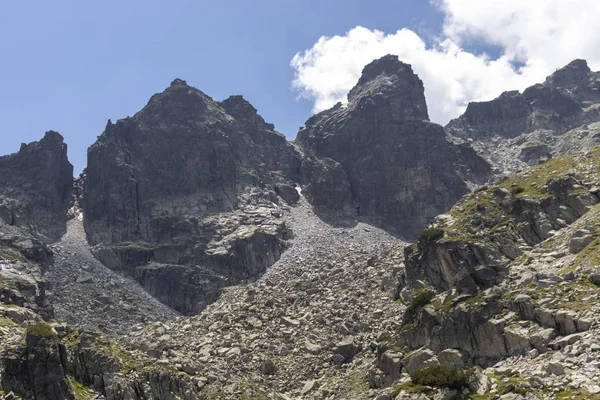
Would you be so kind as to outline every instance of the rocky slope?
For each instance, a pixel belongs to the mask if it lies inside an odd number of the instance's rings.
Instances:
[[[367,65],[346,106],[339,105],[310,119],[295,143],[288,143],[239,95],[219,103],[178,79],[133,117],[111,123],[90,150],[87,172],[73,183],[61,136],[53,132],[0,161],[4,182],[0,189],[5,218],[0,222],[0,397],[8,399],[240,399],[244,400],[339,399],[600,399],[598,305],[600,227],[600,148],[581,153],[592,144],[597,76],[578,60],[522,94],[511,92],[490,103],[470,105],[468,112],[445,129],[428,121],[422,84],[410,67],[390,55]],[[551,133],[550,151],[574,153],[537,163],[535,148],[519,160],[521,145],[538,139]],[[502,173],[524,170],[467,194],[469,187],[487,181],[492,170],[476,149]],[[410,246],[389,232],[419,238]],[[585,123],[588,140],[578,141]],[[513,145],[512,153],[498,154]]]
[[[86,240],[81,214],[67,222],[67,232],[58,242],[49,246],[54,255],[54,261],[46,268],[44,276],[50,285],[50,300],[54,308],[56,320],[99,330],[110,336],[126,335],[134,324],[159,320],[165,320],[176,317],[177,313],[154,298],[135,281],[119,275],[102,264],[92,255]]]
[[[576,60],[550,75],[543,83],[532,86],[520,93],[516,91],[506,92],[492,101],[470,103],[462,116],[449,122],[446,129],[455,142],[469,143],[495,167],[496,173],[500,175],[513,173],[548,157],[589,150],[600,144],[600,112],[600,72],[591,72],[585,60]]]
[[[465,197],[447,214],[437,217],[432,226],[423,232],[419,242],[405,249],[405,275],[402,280],[400,296],[409,306],[404,316],[403,325],[389,345],[403,353],[402,368],[409,372],[437,364],[461,368],[476,366],[488,369],[472,372],[478,383],[477,391],[486,398],[511,392],[516,396],[538,398],[594,398],[600,391],[598,384],[600,372],[594,362],[598,336],[596,311],[598,251],[598,186],[600,182],[600,147],[584,155],[559,157]]]
[[[456,146],[448,142],[443,128],[429,121],[422,82],[409,65],[400,62],[396,56],[388,55],[365,66],[358,84],[349,92],[347,105],[339,104],[310,118],[299,132],[296,141],[308,157],[303,161],[303,181],[306,185],[305,193],[318,213],[327,218],[332,216],[364,220],[408,238],[414,238],[433,216],[448,210],[460,197],[468,192],[466,181],[485,183],[489,177],[489,166],[467,146]]]

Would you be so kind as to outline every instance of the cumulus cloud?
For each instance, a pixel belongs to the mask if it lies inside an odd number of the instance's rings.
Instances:
[[[347,93],[357,81],[364,66],[373,60],[387,54],[397,54],[402,61],[409,63],[424,82],[430,117],[433,121],[444,124],[461,113],[469,102],[493,99],[505,90],[522,89],[544,79],[549,74],[576,58],[585,58],[593,69],[600,67],[600,32],[595,26],[600,17],[600,3],[595,0],[461,0],[431,0],[445,15],[441,36],[428,46],[413,30],[403,29],[388,34],[358,26],[341,36],[321,37],[311,48],[297,54],[290,63],[296,71],[293,87],[297,89],[301,96],[314,102],[313,112],[319,112],[332,106],[339,101],[345,101]],[[494,59],[485,54],[474,54],[466,49],[494,45],[501,49],[500,55]]]

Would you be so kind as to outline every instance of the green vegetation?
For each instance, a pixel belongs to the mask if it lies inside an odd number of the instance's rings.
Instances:
[[[561,275],[565,275],[570,273],[575,272],[576,267],[565,267],[558,271],[558,274]]]
[[[600,394],[592,394],[584,388],[578,388],[578,389],[570,387],[563,387],[561,392],[556,393],[556,400],[570,400],[574,399],[591,400],[600,400]]]
[[[4,246],[0,245],[0,260],[3,260],[11,262],[28,262],[25,258],[18,250]]]
[[[600,265],[600,238],[598,238],[593,241],[580,252],[577,256],[574,262],[574,266],[591,266]]]
[[[479,292],[478,294],[466,300],[465,301],[464,303],[468,306],[474,306],[478,305],[482,303],[484,299],[484,295],[483,292]]]
[[[418,308],[422,307],[431,302],[431,300],[435,297],[435,293],[433,290],[426,288],[422,289],[418,289],[413,295],[409,309],[414,310],[418,309]]]
[[[96,395],[88,388],[84,385],[79,382],[73,377],[69,376],[69,380],[73,388],[76,400],[91,400],[96,398]]]
[[[125,245],[116,247],[117,250],[126,251],[136,251],[149,252],[153,252],[155,249],[151,247],[150,248],[147,244],[135,242],[130,242],[132,243],[128,243]]]
[[[116,359],[120,360],[121,364],[121,368],[120,372],[124,374],[131,371],[137,367],[137,362],[133,358],[130,352],[118,344],[114,342],[109,340],[110,341],[104,341],[95,348],[109,359]]]
[[[440,365],[432,365],[410,373],[411,378],[414,383],[419,385],[435,387],[442,387],[459,390],[466,387],[468,375],[468,372],[463,371],[456,368]]]
[[[524,173],[511,177],[498,185],[499,186],[510,191],[519,196],[526,196],[534,198],[541,198],[548,197],[548,194],[543,192],[541,188],[553,179],[561,178],[575,168],[574,158],[570,156],[560,156],[552,159],[542,164],[539,164],[530,168]]]
[[[421,232],[419,236],[419,241],[422,241],[427,243],[431,243],[436,241],[440,239],[444,236],[444,229],[439,228],[435,227],[430,227]]]
[[[28,326],[27,331],[27,335],[35,335],[50,340],[55,339],[59,339],[55,331],[52,326],[47,323],[42,322],[37,324]]]
[[[437,313],[442,313],[447,314],[451,309],[454,304],[454,300],[459,296],[458,291],[449,292],[442,301],[439,295],[432,303]]]
[[[409,380],[409,381],[404,382],[401,384],[393,387],[392,389],[391,396],[393,399],[397,397],[401,392],[403,392],[411,394],[415,394],[422,393],[422,386],[416,384]]]
[[[8,318],[2,317],[0,317],[0,327],[5,326],[11,326],[16,325],[14,321]]]

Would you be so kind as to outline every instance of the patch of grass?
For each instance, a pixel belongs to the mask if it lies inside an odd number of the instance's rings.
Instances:
[[[68,378],[70,382],[72,387],[73,387],[76,400],[91,400],[96,398],[96,395],[88,388],[84,385],[79,382],[70,375]]]
[[[440,239],[444,236],[444,229],[439,228],[435,227],[430,227],[421,232],[419,236],[419,241],[422,241],[427,243],[431,243],[436,241]]]
[[[585,247],[577,256],[574,261],[574,266],[593,266],[600,265],[600,238],[597,238]]]
[[[155,249],[151,247],[146,244],[136,242],[132,242],[127,244],[120,246],[117,247],[118,250],[140,251],[149,252],[153,252]]]
[[[432,365],[410,373],[410,377],[415,384],[434,387],[455,389],[460,390],[465,387],[467,384],[468,373],[457,368],[440,365]]]
[[[435,299],[432,303],[436,311],[436,312],[445,314],[449,313],[452,308],[454,301],[459,295],[457,291],[450,293],[442,300]]]
[[[482,292],[479,292],[478,294],[464,301],[464,302],[467,306],[472,307],[478,305],[482,303],[484,299],[484,296]]]
[[[106,357],[111,358],[116,358],[120,360],[122,366],[120,372],[125,374],[131,371],[137,367],[137,363],[129,351],[124,348],[118,344],[112,341],[107,341],[109,342],[99,346],[95,347],[99,352],[103,353]]]
[[[561,275],[565,275],[570,273],[575,272],[576,267],[565,267],[558,271],[558,274]]]
[[[402,392],[408,393],[411,394],[418,394],[423,392],[422,390],[422,386],[414,383],[411,381],[406,381],[399,385],[393,387],[392,390],[391,395],[392,399],[394,399]]]
[[[542,192],[541,188],[551,180],[563,177],[570,171],[575,168],[574,158],[569,156],[556,157],[542,164],[539,164],[530,168],[525,172],[509,178],[497,185],[514,193],[514,195],[521,196],[527,196],[533,198],[541,198],[548,197],[548,193]]]
[[[415,310],[426,305],[430,303],[435,296],[435,292],[433,290],[426,288],[417,290],[414,294],[408,309]]]
[[[41,322],[43,323],[38,323],[34,325],[27,326],[27,335],[35,335],[49,340],[58,339],[58,335],[52,327],[52,326],[47,323]]]
[[[10,262],[27,262],[26,258],[17,250],[12,248],[0,245],[0,260],[4,260]]]
[[[600,400],[600,394],[592,394],[585,389],[581,388],[563,387],[561,391],[556,394],[556,399],[559,400],[585,399],[586,400]]]
[[[0,317],[0,327],[7,326],[13,326],[17,324],[12,320],[8,318],[2,317]]]

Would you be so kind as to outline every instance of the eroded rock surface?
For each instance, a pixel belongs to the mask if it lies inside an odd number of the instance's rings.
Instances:
[[[367,65],[357,85],[349,92],[347,105],[339,104],[310,118],[298,134],[296,141],[307,155],[317,159],[306,158],[302,166],[307,198],[316,206],[316,211],[325,218],[366,221],[413,239],[427,223],[429,218],[447,210],[468,190],[462,171],[479,183],[485,183],[490,172],[487,164],[474,153],[449,143],[442,127],[429,121],[422,82],[409,65],[400,62],[396,56],[388,55]]]
[[[73,182],[73,168],[67,157],[67,145],[63,142],[63,138],[59,133],[49,130],[40,141],[21,145],[20,152],[0,157],[0,218],[8,225],[26,227],[29,232],[41,240],[48,242],[59,239],[66,230],[67,212],[69,206]]]
[[[167,304],[184,313],[197,313],[217,298],[221,287],[257,276],[278,259],[285,247],[286,229],[277,217],[279,199],[274,190],[293,186],[300,161],[295,148],[259,116],[254,108],[240,96],[233,96],[219,103],[180,80],[175,80],[167,90],[154,96],[144,108],[133,117],[109,123],[99,140],[89,149],[83,200],[84,220],[88,239],[97,257],[109,267],[126,273],[138,280],[148,291]]]
[[[530,87],[521,93],[517,91],[508,91],[492,101],[470,103],[463,115],[447,124],[446,129],[456,141],[472,144],[476,151],[493,165],[498,175],[514,173],[528,165],[533,165],[552,156],[587,151],[600,144],[600,112],[600,73],[591,71],[585,60],[575,60],[548,77],[544,82]]]

